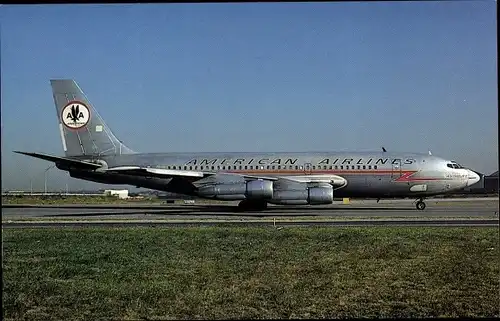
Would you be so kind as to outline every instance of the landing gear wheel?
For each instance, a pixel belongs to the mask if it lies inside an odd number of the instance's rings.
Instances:
[[[426,206],[425,202],[421,201],[418,201],[416,204],[417,211],[418,210],[424,210]]]
[[[261,211],[267,209],[267,202],[264,201],[244,200],[238,204],[238,210],[241,211]]]

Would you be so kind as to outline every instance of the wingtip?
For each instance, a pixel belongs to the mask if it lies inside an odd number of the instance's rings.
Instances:
[[[15,153],[24,155],[28,156],[32,156],[35,154],[33,153],[18,151],[12,151]]]

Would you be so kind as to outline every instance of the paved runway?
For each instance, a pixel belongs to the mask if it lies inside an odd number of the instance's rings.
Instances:
[[[340,227],[345,226],[379,226],[418,227],[490,227],[499,226],[498,220],[484,219],[472,219],[470,220],[361,220],[350,220],[346,221],[332,220],[327,221],[303,220],[285,221],[281,222],[263,221],[208,221],[204,220],[196,221],[165,221],[161,220],[145,221],[138,220],[118,221],[66,221],[52,222],[48,221],[26,222],[19,221],[2,224],[2,228],[44,228],[81,227],[161,227],[214,226],[274,226],[278,228],[293,226],[336,226]]]
[[[138,226],[173,226],[186,225],[241,224],[252,225],[269,224],[269,219],[276,219],[287,225],[308,225],[365,226],[369,225],[426,226],[498,226],[498,199],[427,200],[427,208],[423,211],[415,210],[412,200],[384,200],[378,204],[374,201],[353,201],[350,205],[337,204],[325,206],[271,206],[267,211],[240,213],[234,205],[201,205],[95,205],[27,206],[15,206],[2,205],[2,227],[69,226],[100,226],[104,224],[111,226],[133,225]],[[37,221],[36,225],[27,221]],[[265,223],[262,218],[269,218]]]

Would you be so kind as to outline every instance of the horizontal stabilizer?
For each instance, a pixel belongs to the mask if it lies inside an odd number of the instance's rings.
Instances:
[[[101,167],[101,165],[93,163],[62,157],[36,153],[23,152],[19,151],[13,151],[16,153],[25,155],[41,159],[48,161],[54,162],[61,165],[77,167],[83,169],[96,169]]]

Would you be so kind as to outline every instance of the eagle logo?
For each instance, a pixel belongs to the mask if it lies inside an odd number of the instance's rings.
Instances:
[[[87,106],[81,102],[74,101],[67,104],[63,109],[61,116],[62,121],[68,128],[73,129],[78,129],[84,127],[88,122],[90,118],[90,114],[89,110]]]
[[[79,111],[79,105],[72,105],[71,108],[71,113],[68,113],[67,118],[71,119],[76,124],[79,119],[84,117],[83,113]]]

